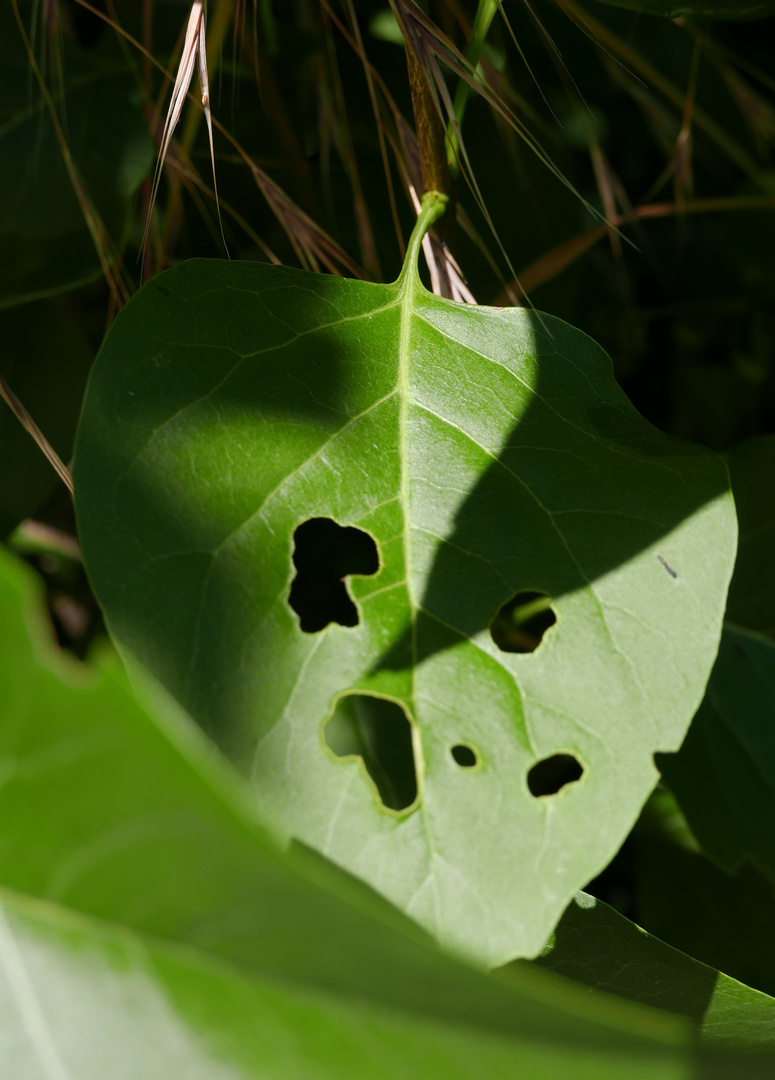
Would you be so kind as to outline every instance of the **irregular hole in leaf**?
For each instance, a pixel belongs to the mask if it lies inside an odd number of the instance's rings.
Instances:
[[[535,651],[541,643],[547,630],[556,623],[557,619],[549,595],[536,591],[521,591],[502,606],[491,625],[490,630],[493,641],[502,651],[516,653],[530,653]]]
[[[300,525],[294,532],[295,546],[293,560],[297,573],[292,583],[288,600],[291,607],[299,616],[302,632],[313,633],[322,630],[332,622],[348,627],[357,625],[359,620],[357,609],[347,590],[346,577],[353,574],[368,576],[375,574],[379,568],[379,557],[375,541],[369,534],[355,527],[345,527],[328,518],[312,518]]]
[[[418,789],[411,724],[404,710],[397,702],[364,694],[349,694],[339,698],[333,713],[326,723],[324,732],[325,742],[338,758],[354,756],[360,756],[385,808],[396,811],[405,810],[416,801]]]
[[[580,779],[584,772],[584,768],[573,755],[565,753],[557,753],[541,760],[532,767],[528,773],[527,780],[530,793],[535,797],[539,797],[557,794],[563,787]]]
[[[454,745],[451,749],[451,754],[455,762],[462,768],[472,768],[480,762],[478,755],[474,748],[466,744],[461,743]]]

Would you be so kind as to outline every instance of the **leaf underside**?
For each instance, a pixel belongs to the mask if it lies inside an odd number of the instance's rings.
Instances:
[[[87,567],[115,639],[147,666],[252,780],[265,818],[363,878],[444,942],[489,964],[537,954],[570,898],[613,856],[657,779],[652,754],[677,748],[701,697],[715,652],[735,546],[735,519],[724,466],[711,452],[666,438],[640,418],[614,382],[609,359],[592,340],[555,318],[526,310],[464,307],[429,295],[416,275],[417,232],[404,273],[393,285],[375,285],[264,265],[192,261],[153,279],[118,317],[95,365],[80,426],[74,468],[79,524]],[[356,623],[305,631],[291,603],[297,528],[320,518],[371,536],[378,553],[377,571],[343,575]],[[417,798],[401,810],[387,809],[358,755],[335,755],[324,729],[343,694],[383,697],[400,706],[412,726]],[[533,652],[503,651],[489,630],[500,610],[519,593],[548,598],[555,621]],[[582,777],[551,794],[533,794],[528,778],[536,764],[557,754],[577,765]]]

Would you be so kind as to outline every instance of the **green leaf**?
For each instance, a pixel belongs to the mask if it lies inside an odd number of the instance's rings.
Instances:
[[[747,20],[764,18],[775,13],[775,3],[771,0],[598,0],[596,1],[650,15],[672,18],[686,17],[692,19],[729,20]]]
[[[744,441],[726,455],[736,504],[740,532],[737,558],[727,603],[727,620],[775,638],[775,560],[772,556],[775,539],[775,436],[765,436]]]
[[[592,988],[688,1017],[700,1027],[704,1040],[715,1045],[775,1048],[775,1000],[695,960],[646,932],[610,907],[590,895],[579,893],[563,915],[548,946],[534,964],[572,979]]]
[[[661,756],[658,763],[693,831],[705,851],[730,872],[737,871],[748,860],[763,869],[775,884],[775,741],[772,718],[775,711],[775,642],[727,625],[704,701],[693,721],[684,744],[677,754]]]
[[[771,931],[775,914],[775,893],[770,882],[748,863],[735,874],[726,873],[700,852],[691,850],[664,838],[653,836],[639,836],[635,854],[636,902],[639,921],[650,933],[696,959],[766,994],[775,995],[775,945]]]
[[[29,60],[10,3],[0,10],[0,69],[4,74],[0,95],[0,308],[55,294],[100,277],[100,261],[69,176],[51,116],[31,72]],[[116,246],[125,242],[134,194],[152,166],[154,149],[134,76],[114,53],[101,57],[70,46],[65,52],[63,84],[52,77],[51,89],[65,137],[87,195]]]
[[[392,1080],[411,1074],[426,1080],[466,1080],[473,1076],[497,1079],[512,1075],[539,1080],[560,1075],[581,1080],[617,1080],[623,1070],[641,1080],[688,1077],[677,1052],[654,1061],[616,1052],[606,1055],[575,1046],[533,1045],[490,1032],[415,1016],[244,975],[198,951],[177,949],[0,892],[0,1030],[5,1074],[18,1080],[26,1076],[99,1080],[120,1076],[157,1080],[179,1073],[189,1080],[285,1080],[294,1076],[327,1080],[369,1077]]]
[[[775,808],[775,743],[772,736],[772,718],[775,711],[775,585],[772,550],[775,527],[775,501],[772,478],[775,473],[775,437],[747,439],[727,455],[740,527],[738,554],[727,603],[727,623],[705,698],[678,753],[659,757],[658,763],[703,850],[731,874],[750,861],[766,873],[775,885],[775,841],[772,824]]]
[[[42,302],[21,310],[0,311],[0,372],[64,462],[69,461],[86,380],[93,356],[87,341],[71,319],[53,302]],[[7,535],[19,521],[34,514],[60,481],[39,448],[5,403],[0,402],[0,456],[6,464],[0,475],[0,535]]]
[[[120,313],[94,367],[79,428],[74,465],[77,510],[86,566],[115,638],[145,664],[255,782],[255,798],[265,818],[363,878],[445,943],[493,964],[538,952],[573,894],[610,860],[655,782],[654,751],[677,748],[701,697],[716,649],[736,534],[725,466],[711,452],[664,437],[635,412],[613,380],[609,358],[589,338],[557,319],[522,309],[471,308],[436,298],[424,290],[415,267],[422,232],[437,209],[432,202],[413,236],[405,271],[392,286],[344,280],[265,265],[193,261],[154,279]],[[413,805],[388,810],[359,758],[331,749],[325,725],[344,694],[382,697],[393,704],[390,739],[411,728],[418,795]],[[532,769],[549,758],[558,766],[539,778],[553,790],[583,768],[583,778],[552,795],[531,794]],[[508,617],[503,610],[516,596],[524,602]]]
[[[422,941],[418,931],[368,890],[297,845],[282,853],[258,824],[239,781],[215,756],[192,724],[168,707],[154,715],[133,698],[119,669],[77,665],[54,650],[44,624],[38,584],[29,570],[0,549],[0,821],[0,1042],[8,1076],[99,1077],[127,1076],[169,1076],[174,1065],[192,1077],[405,1076],[408,1060],[419,1078],[517,1075],[542,1080],[560,1075],[583,1080],[631,1075],[645,1080],[688,1077],[688,1030],[671,1018],[583,992],[547,973],[522,971],[507,984],[444,957]]]

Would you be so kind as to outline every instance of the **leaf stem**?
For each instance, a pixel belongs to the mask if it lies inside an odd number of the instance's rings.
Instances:
[[[419,254],[423,239],[431,226],[444,215],[449,202],[449,197],[441,191],[432,190],[425,193],[422,199],[421,209],[412,232],[407,248],[406,258],[398,282],[404,283],[412,277],[419,283]]]
[[[490,26],[500,6],[500,0],[479,0],[478,6],[465,55],[474,70],[477,67]],[[471,90],[470,84],[464,79],[460,79],[456,91],[454,101],[454,110],[457,127],[450,123],[446,137],[448,166],[454,178],[459,172],[459,142],[458,133],[461,128]]]

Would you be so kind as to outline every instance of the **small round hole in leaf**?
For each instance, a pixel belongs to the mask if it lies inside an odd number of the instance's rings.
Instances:
[[[500,609],[490,628],[493,641],[502,651],[516,653],[530,653],[535,651],[541,643],[546,632],[557,620],[548,595],[537,591],[523,591],[518,593]]]
[[[405,810],[416,801],[418,788],[411,725],[402,707],[394,701],[363,694],[349,694],[340,698],[324,729],[325,742],[337,757],[343,758],[360,756],[385,808],[396,811]]]
[[[577,781],[582,777],[584,770],[581,764],[573,755],[565,753],[559,753],[543,759],[535,764],[528,773],[527,781],[530,792],[534,797],[548,796],[556,794],[567,785]]]
[[[368,533],[354,527],[344,527],[329,518],[312,518],[295,529],[293,560],[297,573],[292,583],[288,601],[291,607],[299,616],[302,632],[313,633],[322,630],[332,622],[349,627],[357,625],[359,621],[357,609],[347,589],[346,578],[353,574],[368,576],[375,574],[379,568],[379,558],[376,543]]]
[[[472,768],[477,765],[479,759],[475,750],[471,747],[465,744],[456,744],[451,749],[451,754],[456,764],[462,768]]]

